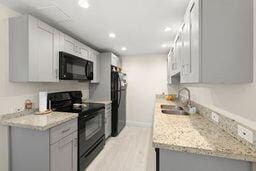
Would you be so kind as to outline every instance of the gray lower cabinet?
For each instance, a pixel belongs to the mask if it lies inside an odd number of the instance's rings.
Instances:
[[[252,165],[250,162],[237,160],[230,159],[217,157],[201,155],[193,154],[184,152],[170,151],[172,150],[157,149],[157,164],[158,168],[155,170],[160,171],[251,171]]]
[[[50,146],[50,157],[51,167],[51,171],[76,171],[77,166],[77,162],[73,162],[76,161],[77,161],[77,132],[74,133],[62,139],[56,143]]]
[[[106,139],[111,136],[112,122],[111,120],[112,116],[111,104],[107,104],[106,106],[105,104],[105,137]]]
[[[46,131],[40,131],[29,129],[14,127],[10,127],[10,136],[11,168],[12,171],[77,171],[77,152],[78,148],[77,133],[77,118],[50,129]]]

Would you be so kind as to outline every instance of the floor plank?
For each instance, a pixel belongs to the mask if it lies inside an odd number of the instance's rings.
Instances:
[[[151,128],[129,127],[125,127],[121,133],[116,137],[112,137],[108,139],[104,148],[102,151],[90,165],[85,171],[155,171],[155,155],[154,150],[152,147],[152,132]]]

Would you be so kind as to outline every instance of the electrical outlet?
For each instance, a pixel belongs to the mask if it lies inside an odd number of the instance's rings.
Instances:
[[[246,140],[251,143],[253,143],[254,142],[253,133],[252,131],[240,125],[238,125],[238,135],[242,138]]]
[[[211,116],[212,120],[216,122],[217,123],[219,123],[219,115],[217,113],[213,112],[212,112]]]

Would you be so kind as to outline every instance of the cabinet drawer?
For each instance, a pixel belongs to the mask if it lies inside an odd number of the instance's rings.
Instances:
[[[69,121],[58,126],[51,129],[50,132],[50,143],[52,144],[67,136],[76,131],[77,131],[77,119],[75,119],[70,121]]]

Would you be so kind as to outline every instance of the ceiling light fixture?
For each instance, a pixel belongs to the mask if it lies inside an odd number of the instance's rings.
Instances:
[[[113,33],[110,33],[109,36],[111,38],[115,38],[117,36]]]
[[[162,47],[165,48],[167,47],[167,44],[162,44]]]
[[[163,30],[166,32],[170,32],[172,29],[169,27],[167,27]]]
[[[87,1],[89,0],[79,0],[78,3],[79,6],[83,8],[89,8],[90,6],[89,2]]]
[[[128,49],[126,47],[122,47],[121,49],[122,51],[126,51]]]

